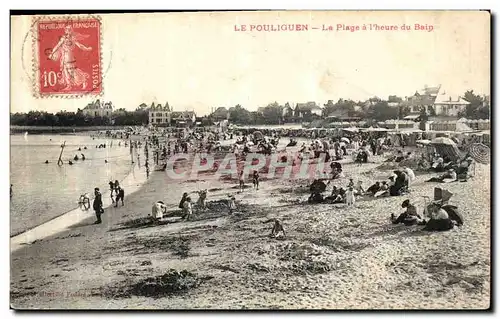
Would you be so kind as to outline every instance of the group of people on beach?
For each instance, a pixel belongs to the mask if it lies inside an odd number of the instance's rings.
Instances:
[[[387,180],[375,181],[366,190],[361,179],[356,184],[351,177],[347,186],[332,185],[330,196],[323,197],[322,193],[327,187],[320,187],[312,192],[308,202],[344,203],[348,206],[354,206],[357,200],[363,197],[403,196],[409,193],[411,185],[415,178],[415,172],[403,162],[413,158],[412,152],[405,152],[399,150],[388,161],[400,164],[400,168],[394,170]],[[378,155],[393,147],[390,138],[374,138],[369,135],[358,134],[347,138],[333,138],[327,143],[318,139],[313,140],[308,147],[304,142],[299,149],[298,160],[304,160],[299,154],[313,153],[315,158],[323,153],[328,154],[327,162],[331,160],[330,165],[330,180],[326,185],[331,184],[335,180],[345,177],[342,165],[338,161],[344,158],[348,153],[348,148],[353,150],[353,161],[361,164],[368,162],[369,149],[373,155]],[[144,139],[144,150],[146,158],[146,173],[149,178],[149,148],[152,148],[155,164],[165,163],[169,157],[178,153],[221,151],[220,140],[233,139],[233,133],[227,133],[183,130],[183,132],[155,133],[147,135]],[[250,145],[256,145],[258,151],[267,154],[268,151],[276,148],[281,136],[275,132],[268,137],[242,133],[238,136],[233,146],[234,151],[238,158],[243,157],[250,152]],[[193,215],[193,202],[188,193],[184,193],[178,206],[185,220],[190,221]],[[405,214],[398,217],[392,216],[392,220],[397,223],[417,218],[417,224],[424,220],[414,214],[414,205],[408,200],[403,203],[402,208],[406,209]],[[428,181],[444,181],[448,179],[456,179],[457,170],[463,171],[470,163],[460,162],[450,168],[441,176],[432,178]],[[116,207],[121,199],[123,205],[124,190],[110,182],[110,188],[112,200]],[[153,216],[158,219],[162,217],[166,211],[166,206],[162,201],[158,201],[153,204]],[[203,210],[207,208],[207,190],[197,192],[199,196],[196,206]],[[245,178],[243,168],[238,174],[238,192],[243,192],[245,188]],[[260,181],[259,171],[255,170],[250,174],[254,189],[258,190]],[[236,208],[234,195],[230,195],[227,204],[230,214],[234,212]],[[444,159],[435,158],[437,164],[432,166],[434,171],[438,171],[444,168]],[[292,138],[286,147],[293,147],[298,144],[296,140]],[[130,142],[130,146],[137,148],[140,142]],[[404,148],[405,142],[401,141],[400,146]],[[112,197],[116,193],[116,200]]]
[[[117,207],[120,200],[122,202],[122,206],[124,206],[124,200],[125,192],[123,188],[122,188],[119,183],[117,179],[113,182],[111,181],[108,183],[110,188],[110,197],[112,201],[113,205],[114,203],[116,208]]]

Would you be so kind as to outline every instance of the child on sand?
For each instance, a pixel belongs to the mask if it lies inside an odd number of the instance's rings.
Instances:
[[[354,188],[351,186],[349,186],[345,194],[345,197],[347,206],[353,206],[355,203],[355,199]]]
[[[183,204],[183,207],[184,217],[186,221],[189,221],[192,215],[192,209],[191,198],[189,197],[188,196]]]
[[[239,175],[239,186],[240,192],[243,192],[244,188],[245,184],[244,186],[244,174],[243,170],[242,170]]]
[[[207,190],[203,190],[199,192],[198,204],[197,202],[198,207],[205,211],[206,208],[206,202],[207,194]]]
[[[152,217],[158,220],[159,220],[164,217],[163,216],[163,215],[166,211],[166,205],[161,201],[157,201],[152,207]]]
[[[231,216],[236,209],[235,197],[234,196],[230,196],[230,198],[228,204],[229,209],[229,213]]]
[[[347,185],[348,189],[350,187],[354,187],[354,185],[355,187],[354,182],[352,178],[349,179],[349,184]]]
[[[259,188],[259,175],[258,171],[254,170],[253,173],[253,184],[254,188],[258,190]]]

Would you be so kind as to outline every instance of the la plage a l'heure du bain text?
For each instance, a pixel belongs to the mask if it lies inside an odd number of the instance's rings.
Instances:
[[[377,23],[369,23],[352,25],[340,23],[336,24],[324,24],[316,26],[308,24],[291,24],[234,24],[234,31],[241,32],[288,32],[292,31],[301,32],[315,30],[313,31],[342,32],[358,32],[381,31],[398,31],[403,32],[408,31],[431,32],[435,29],[433,25],[416,23],[412,24],[390,25],[391,24],[386,25]]]

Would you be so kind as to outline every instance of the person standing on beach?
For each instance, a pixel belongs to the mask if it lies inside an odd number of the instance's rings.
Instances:
[[[253,185],[256,190],[260,189],[259,188],[259,174],[257,170],[254,170],[253,173]]]
[[[96,221],[94,224],[100,224],[102,223],[101,216],[103,212],[103,209],[102,196],[99,190],[99,188],[95,188],[94,192],[95,196],[93,204],[93,208],[95,212],[97,220]]]
[[[124,189],[119,186],[115,189],[115,190],[117,194],[116,197],[115,207],[118,207],[118,203],[121,199],[122,205],[123,207],[124,205]]]
[[[109,182],[110,192],[110,197],[112,201],[112,203],[116,203],[115,202],[113,194],[114,196],[114,190],[115,186],[113,182],[111,181]]]
[[[239,175],[239,184],[240,192],[243,192],[244,188],[245,184],[244,186],[244,174],[243,170],[242,170]]]
[[[230,215],[231,215],[235,212],[236,208],[236,204],[234,195],[231,195],[228,202],[229,214]]]
[[[183,207],[184,217],[186,221],[189,221],[192,215],[192,209],[191,198],[189,197],[188,196],[183,204]]]

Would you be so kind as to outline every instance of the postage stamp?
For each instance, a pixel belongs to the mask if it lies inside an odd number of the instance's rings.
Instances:
[[[99,95],[103,93],[102,78],[101,47],[101,20],[97,17],[40,18],[35,21],[33,33],[33,46],[34,94],[38,97],[66,97],[71,98],[92,95]]]

